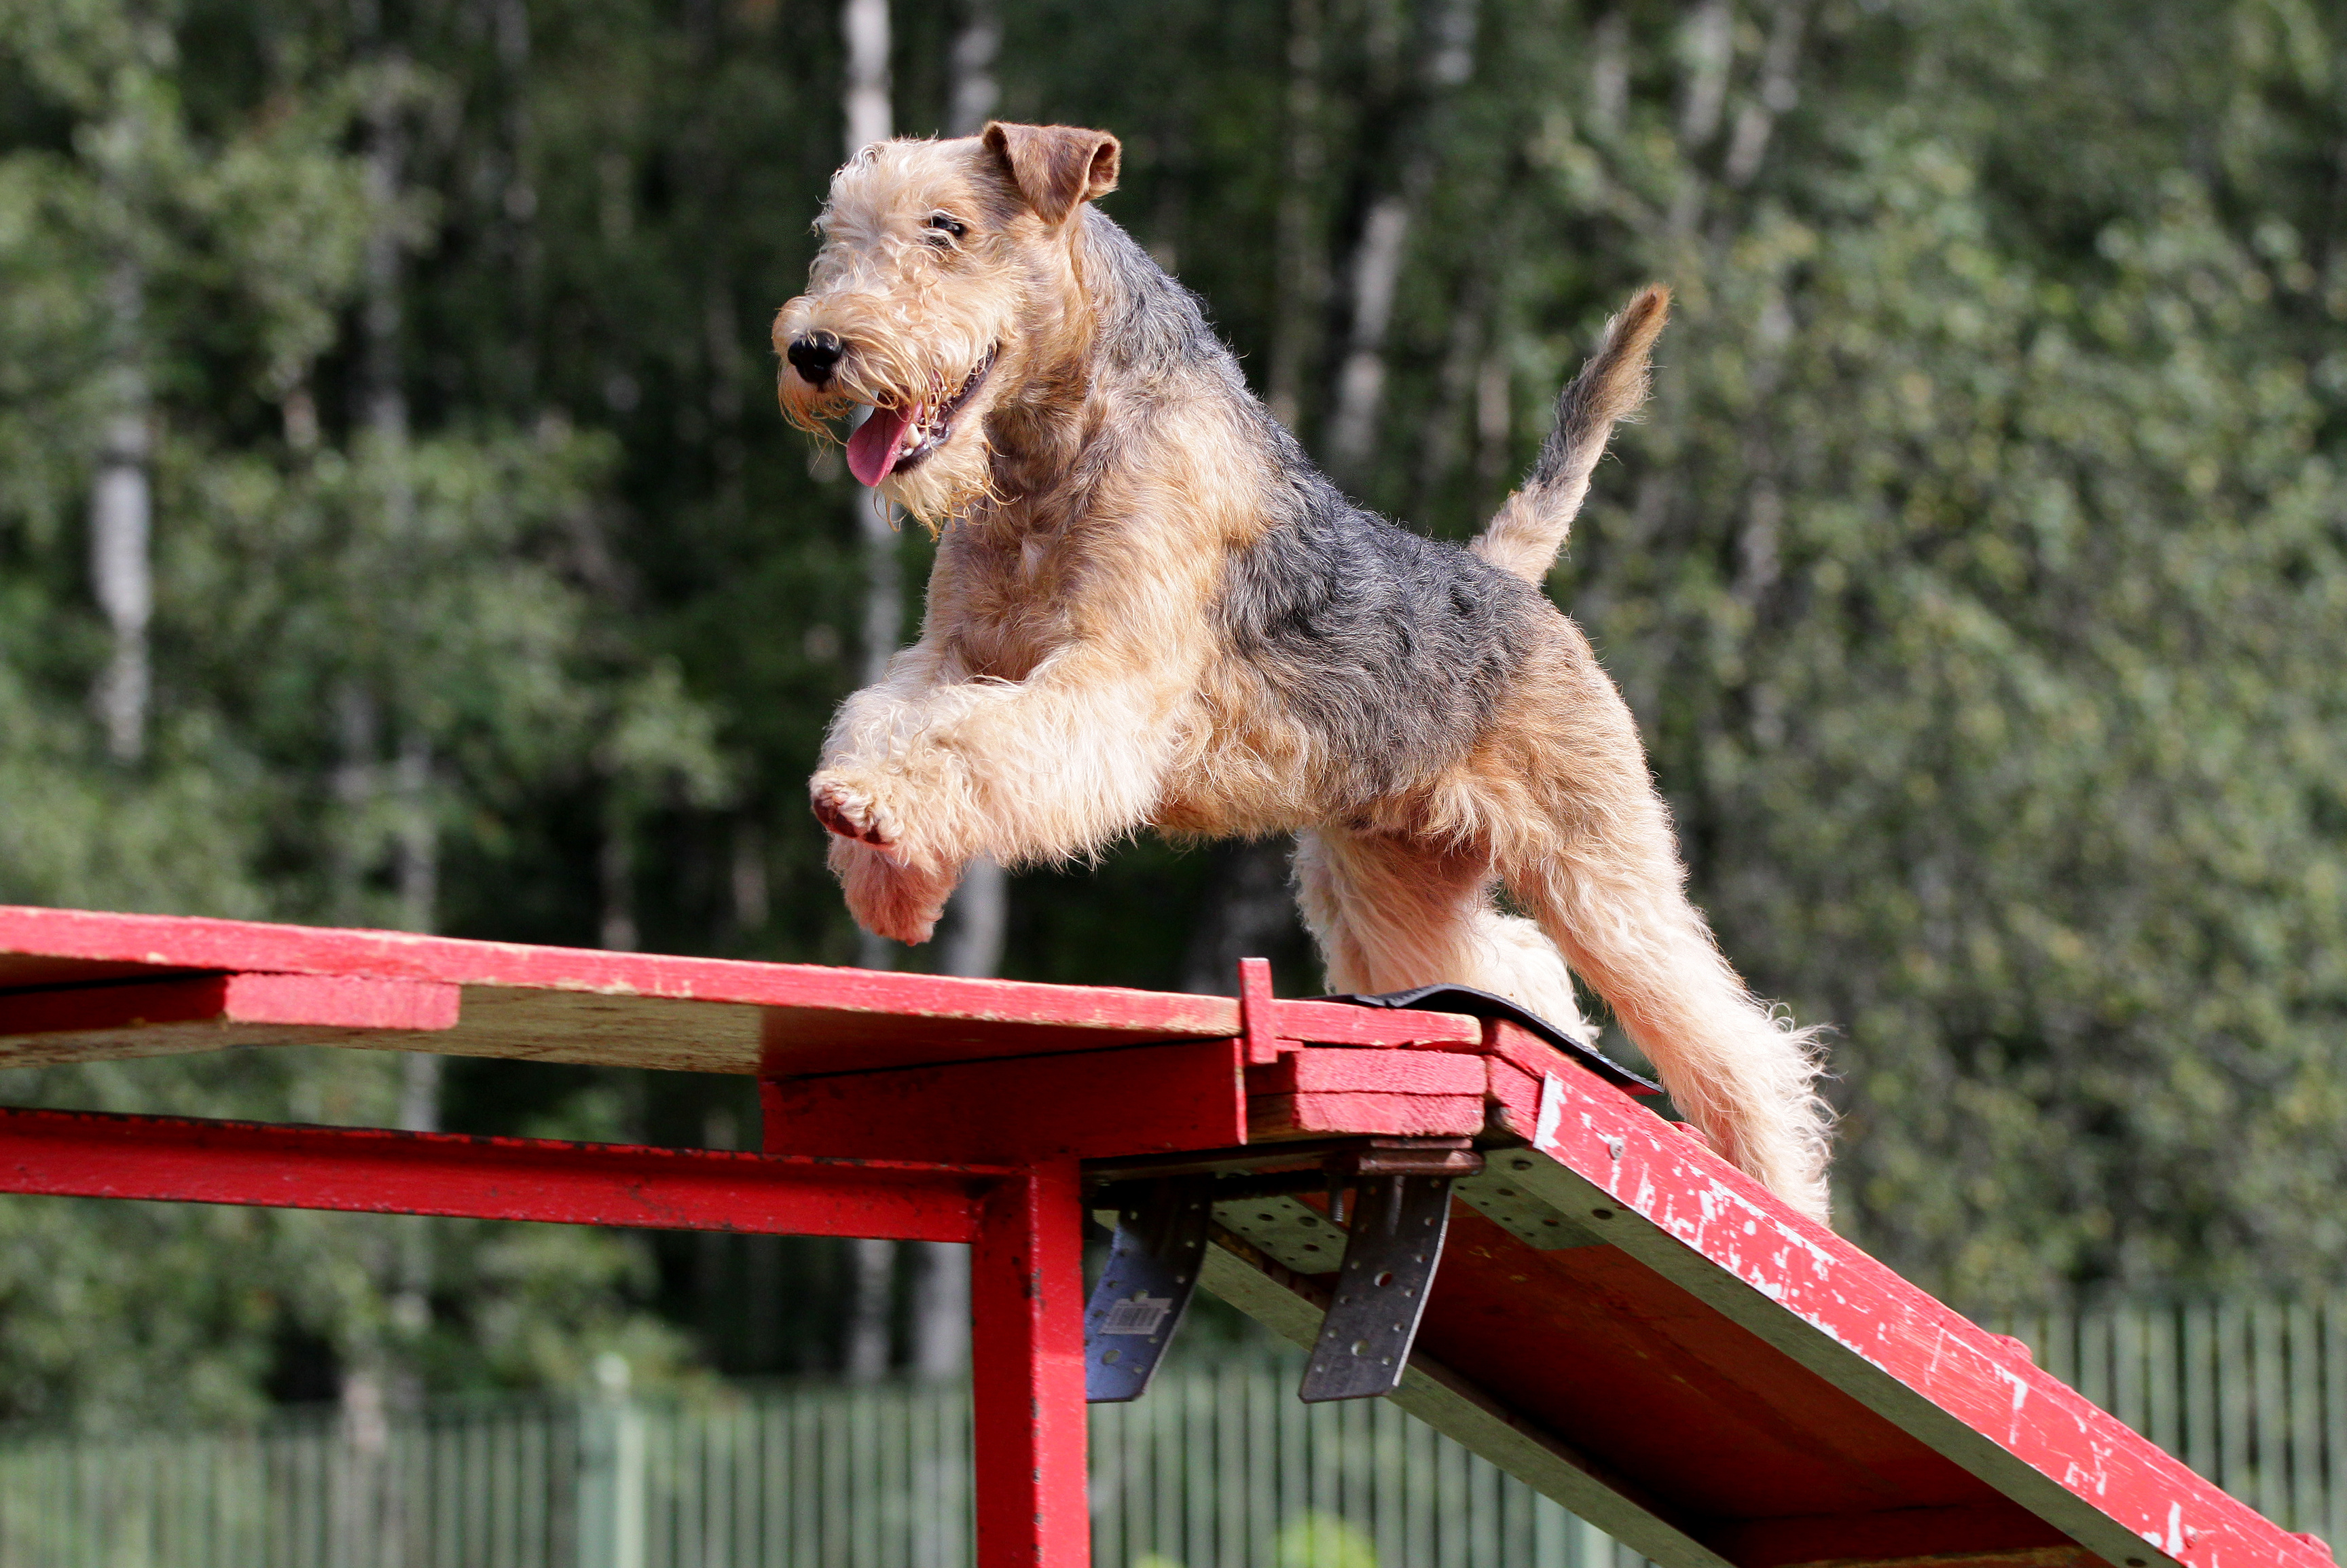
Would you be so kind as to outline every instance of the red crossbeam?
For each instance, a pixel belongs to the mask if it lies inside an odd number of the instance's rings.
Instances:
[[[355,1129],[0,1109],[0,1192],[187,1202],[661,1228],[964,1242],[975,1237],[978,1205],[988,1190],[1014,1173],[1002,1167],[827,1159]]]

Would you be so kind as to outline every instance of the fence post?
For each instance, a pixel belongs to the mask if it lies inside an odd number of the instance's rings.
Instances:
[[[577,1540],[579,1568],[644,1568],[646,1558],[646,1447],[643,1413],[629,1395],[630,1373],[625,1358],[606,1351],[596,1359],[597,1390],[583,1401],[579,1426]]]

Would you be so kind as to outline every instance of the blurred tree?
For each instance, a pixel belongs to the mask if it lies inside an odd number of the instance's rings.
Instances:
[[[674,666],[601,628],[568,552],[609,450],[554,415],[516,428],[493,409],[411,436],[402,339],[403,254],[429,227],[398,175],[405,121],[435,86],[368,16],[346,37],[329,14],[221,14],[97,1],[14,8],[0,20],[23,137],[5,155],[11,209],[0,263],[29,285],[9,319],[0,441],[26,458],[0,481],[17,633],[0,687],[15,713],[4,751],[15,794],[0,894],[13,899],[315,917],[430,928],[444,834],[494,846],[494,815],[536,782],[594,777],[622,826],[672,797],[714,805],[726,786],[706,709],[685,694]],[[151,1321],[189,1317],[244,1376],[198,1378],[200,1406],[256,1397],[296,1346],[409,1388],[426,1369],[533,1379],[577,1359],[577,1337],[629,1333],[629,1249],[603,1237],[522,1250],[553,1272],[518,1277],[512,1245],[475,1231],[451,1252],[424,1245],[425,1228],[374,1221],[10,1204],[44,1273],[17,1279],[9,1406],[106,1415],[116,1403],[177,1397],[150,1376],[89,1380],[87,1358],[124,1352]],[[128,1068],[11,1074],[11,1099],[364,1120],[425,1127],[437,1122],[436,1061],[264,1052]],[[79,582],[58,566],[59,498],[77,469],[91,474],[89,582],[108,638],[92,639]],[[176,1249],[218,1271],[219,1307],[207,1309],[183,1273],[132,1271],[126,1260]],[[338,398],[321,397],[315,372],[350,315],[362,349]],[[511,1353],[481,1332],[499,1298],[567,1305],[509,1333]],[[75,1318],[79,1336],[40,1349],[43,1303]],[[292,1241],[306,1237],[351,1263],[347,1276],[305,1265]],[[91,1327],[68,1304],[89,1290],[112,1302]],[[73,717],[75,690],[94,691],[92,725]]]

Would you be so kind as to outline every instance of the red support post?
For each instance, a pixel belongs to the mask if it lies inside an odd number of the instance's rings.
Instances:
[[[997,1184],[980,1204],[971,1280],[977,1568],[1088,1568],[1091,1560],[1087,1483],[1087,1413],[1083,1370],[1081,1184],[1078,1164],[1071,1160],[1042,1163]]]

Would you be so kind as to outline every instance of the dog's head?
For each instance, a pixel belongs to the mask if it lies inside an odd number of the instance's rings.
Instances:
[[[871,411],[846,441],[850,470],[933,526],[988,490],[987,415],[1030,395],[1088,342],[1090,324],[1074,257],[1075,234],[1083,204],[1114,188],[1121,153],[1117,139],[1102,131],[994,123],[974,138],[884,141],[864,149],[837,172],[817,225],[825,241],[813,264],[807,292],[784,307],[774,324],[782,409],[793,423],[820,434],[860,408]]]

